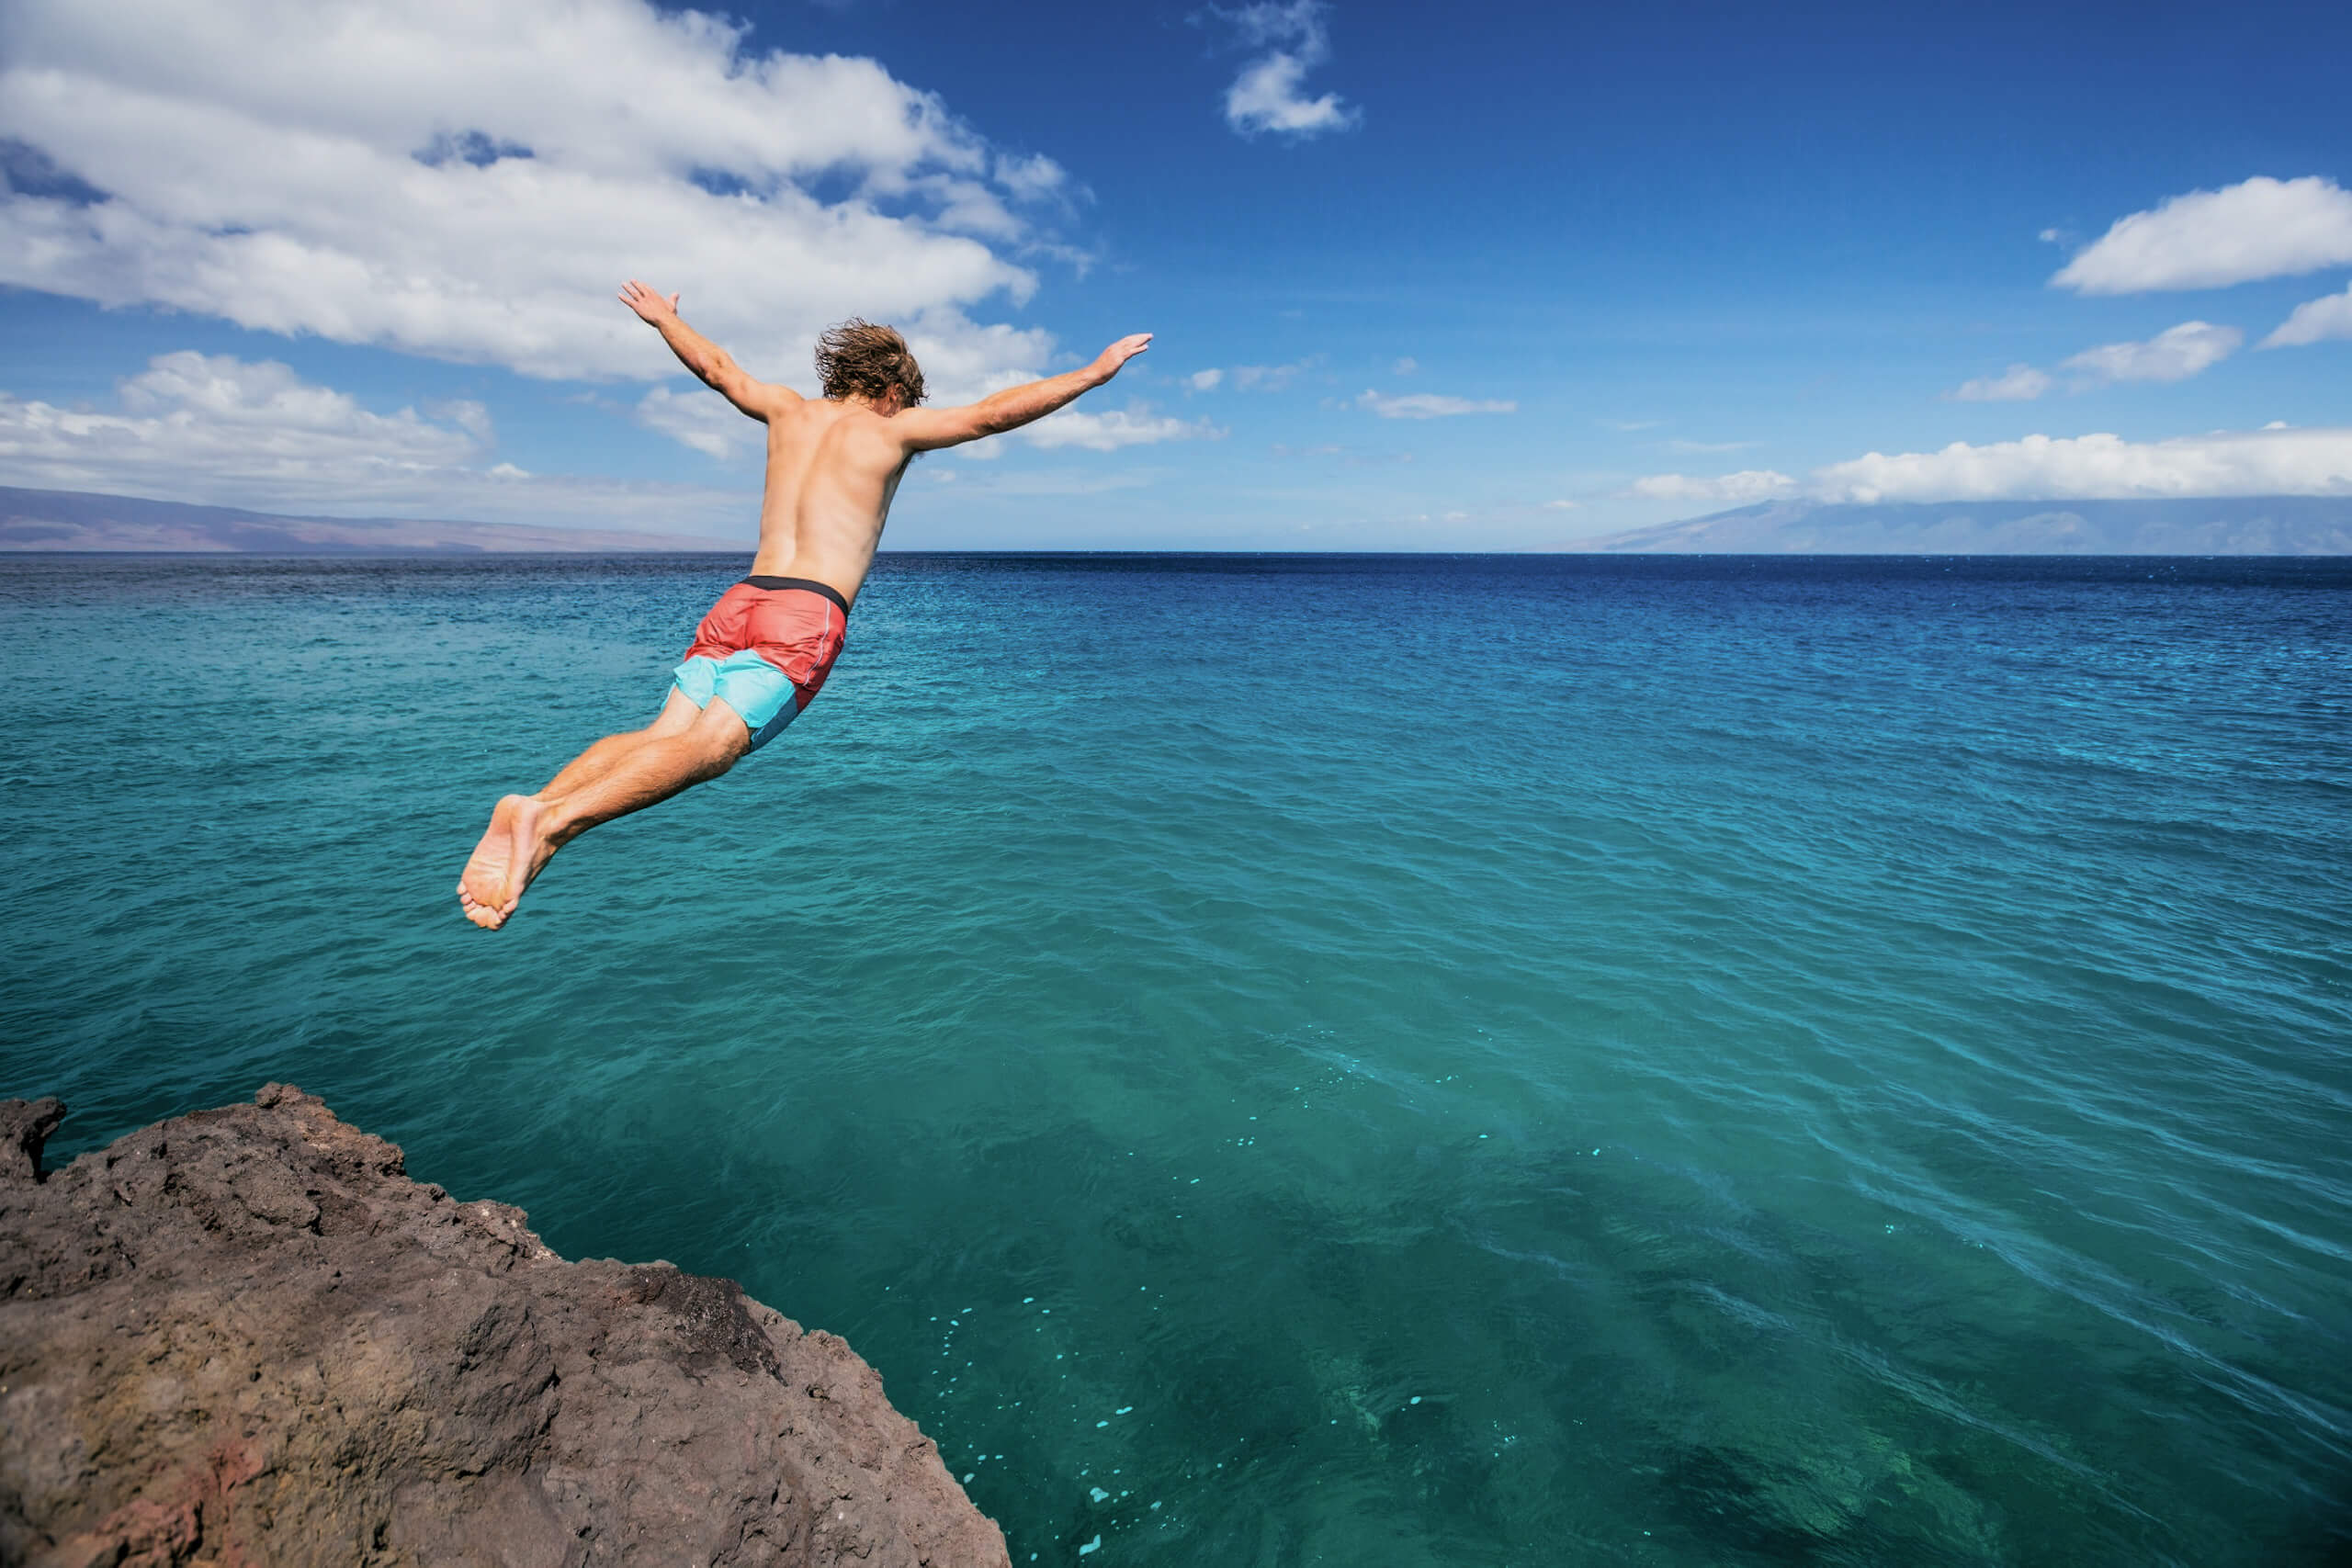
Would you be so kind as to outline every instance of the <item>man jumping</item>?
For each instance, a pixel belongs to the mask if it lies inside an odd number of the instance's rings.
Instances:
[[[503,796],[459,879],[457,895],[467,919],[493,931],[512,917],[524,892],[560,848],[590,828],[658,803],[689,786],[718,776],[782,731],[818,694],[842,646],[849,612],[870,565],[896,491],[912,455],[990,436],[1035,421],[1109,380],[1151,341],[1148,333],[1119,339],[1082,369],[996,392],[969,406],[924,410],[922,373],[897,331],[854,319],[823,333],[816,352],[821,399],[756,380],[677,316],[676,301],[632,279],[618,297],[660,333],[688,369],[769,430],[759,545],[748,577],[726,591],[701,622],[660,714],[647,728],[600,739],[534,795]]]

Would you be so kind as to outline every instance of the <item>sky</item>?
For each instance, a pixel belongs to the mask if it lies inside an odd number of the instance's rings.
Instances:
[[[942,402],[1078,366],[1124,333],[1154,332],[1152,351],[1071,409],[1012,435],[921,459],[899,494],[886,548],[1538,549],[1763,500],[1917,501],[2352,492],[2352,117],[2344,107],[2352,9],[2339,4],[1722,5],[1409,6],[1357,0],[977,6],[904,0],[782,0],[718,14],[620,0],[6,0],[0,29],[0,482],[327,515],[465,518],[752,539],[762,432],[688,377],[614,292],[642,277],[756,375],[811,391],[814,333],[853,313],[905,328]]]

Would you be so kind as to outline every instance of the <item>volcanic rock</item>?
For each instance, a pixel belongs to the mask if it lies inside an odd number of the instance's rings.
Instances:
[[[1007,1564],[1001,1532],[965,1497],[926,1438],[886,1402],[878,1376],[833,1335],[806,1331],[724,1280],[606,1260],[562,1261],[539,1241],[519,1210],[409,1180],[399,1147],[340,1122],[319,1099],[273,1083],[250,1105],[201,1111],[150,1126],[43,1176],[40,1150],[64,1113],[56,1100],[0,1101],[0,1563],[51,1568],[180,1564],[395,1565],[789,1564],[950,1568]]]

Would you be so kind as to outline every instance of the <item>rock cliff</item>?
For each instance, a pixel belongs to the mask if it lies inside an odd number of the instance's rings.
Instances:
[[[406,1178],[399,1147],[344,1124],[316,1098],[273,1084],[254,1102],[166,1120],[43,1176],[40,1150],[64,1112],[56,1100],[0,1101],[0,1562],[53,1568],[163,1564],[575,1565],[858,1564],[865,1568],[1006,1564],[1001,1531],[971,1506],[919,1430],[886,1403],[878,1376],[835,1337],[801,1328],[725,1280],[652,1265],[559,1259],[510,1206],[452,1198]]]

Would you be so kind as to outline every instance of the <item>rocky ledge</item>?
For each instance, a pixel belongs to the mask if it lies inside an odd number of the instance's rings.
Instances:
[[[878,1376],[834,1335],[804,1331],[728,1280],[606,1260],[564,1262],[539,1241],[519,1210],[409,1180],[399,1147],[341,1123],[319,1099],[272,1084],[250,1105],[202,1111],[148,1127],[44,1177],[40,1150],[64,1113],[56,1100],[0,1101],[0,1562],[54,1568],[177,1564],[859,1564],[861,1568],[1006,1564],[1001,1532],[973,1507],[918,1429],[887,1404]]]

